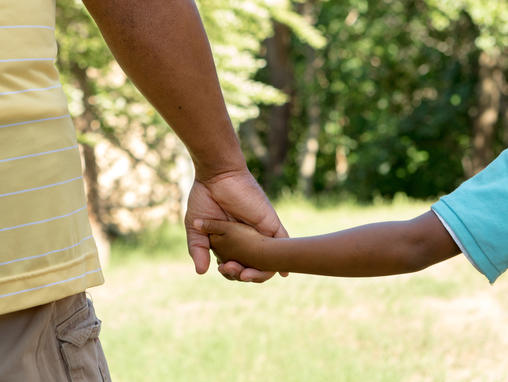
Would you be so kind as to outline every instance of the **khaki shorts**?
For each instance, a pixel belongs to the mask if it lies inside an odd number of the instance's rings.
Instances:
[[[4,315],[0,315],[0,382],[58,382],[62,381],[83,382],[96,382],[111,381],[107,365],[98,336],[100,331],[101,322],[96,316],[91,301],[86,298],[85,293],[80,293],[51,303]]]

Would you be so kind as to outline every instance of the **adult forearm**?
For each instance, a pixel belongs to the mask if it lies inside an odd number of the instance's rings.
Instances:
[[[391,222],[372,224],[326,235],[305,238],[287,239],[270,239],[265,241],[262,255],[258,259],[260,264],[253,264],[261,269],[348,277],[377,276],[414,272],[453,256],[459,252],[457,247],[433,212],[429,212],[409,222]]]
[[[204,179],[226,172],[245,169],[245,162],[229,118],[218,81],[209,44],[196,7],[192,0],[145,0],[141,2],[134,0],[84,0],[84,3],[99,27],[105,39],[118,62],[139,89],[161,114],[187,146],[195,163],[198,177]]]

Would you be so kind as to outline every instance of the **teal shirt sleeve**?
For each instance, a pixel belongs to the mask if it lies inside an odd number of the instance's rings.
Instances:
[[[485,169],[464,183],[451,193],[442,198],[431,207],[446,223],[456,236],[474,264],[488,279],[492,284],[508,267],[508,150],[505,150]]]

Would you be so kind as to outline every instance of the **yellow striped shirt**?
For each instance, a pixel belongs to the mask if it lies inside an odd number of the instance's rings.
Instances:
[[[88,220],[81,165],[75,132],[55,65],[57,50],[54,34],[55,18],[55,0],[0,0],[0,315],[53,301],[82,291],[103,282],[95,244]]]

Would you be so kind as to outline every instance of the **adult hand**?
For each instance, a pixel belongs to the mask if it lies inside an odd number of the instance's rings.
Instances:
[[[248,170],[244,169],[221,174],[206,180],[200,180],[196,179],[191,190],[185,222],[189,252],[194,261],[197,273],[202,274],[208,270],[210,262],[210,242],[207,234],[194,225],[195,220],[206,220],[204,219],[239,221],[251,226],[264,235],[275,237],[289,237],[270,203],[262,190]],[[219,270],[226,278],[243,281],[264,282],[273,276],[275,272],[264,272],[244,267],[234,261],[219,265]]]

